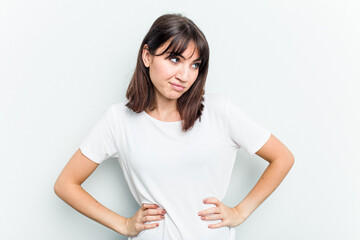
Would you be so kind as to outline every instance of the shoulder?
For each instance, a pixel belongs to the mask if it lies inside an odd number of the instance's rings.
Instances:
[[[208,110],[213,111],[219,112],[220,113],[224,113],[226,110],[228,106],[230,98],[229,97],[222,94],[216,93],[209,93],[204,95],[204,104]]]
[[[127,107],[125,105],[127,101],[124,100],[116,102],[109,106],[111,107],[108,108],[111,108],[113,112],[114,111],[124,111]]]
[[[114,118],[122,117],[126,115],[128,110],[130,110],[124,105],[128,102],[124,100],[120,101],[110,104],[106,110],[106,114]]]
[[[139,114],[135,112],[131,109],[126,106],[126,105],[128,102],[128,100],[123,100],[116,102],[109,106],[108,111],[110,112],[109,114],[113,116],[117,123],[123,122],[122,123],[126,122],[133,123],[131,122],[139,117]]]

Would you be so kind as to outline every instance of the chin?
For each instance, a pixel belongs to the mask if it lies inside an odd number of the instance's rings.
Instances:
[[[179,96],[175,97],[168,97],[169,100],[177,100],[181,97]]]
[[[174,95],[166,97],[169,101],[174,100],[178,100],[181,96],[182,95],[175,96]]]

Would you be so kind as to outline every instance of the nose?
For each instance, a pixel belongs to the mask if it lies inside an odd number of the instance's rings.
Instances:
[[[181,81],[187,81],[188,77],[189,71],[188,67],[184,64],[181,64],[177,70],[176,78]]]

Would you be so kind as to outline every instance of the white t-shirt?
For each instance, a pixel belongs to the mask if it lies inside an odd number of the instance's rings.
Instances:
[[[153,221],[147,223],[159,223],[158,227],[141,231],[136,237],[129,237],[127,240],[235,240],[235,227],[208,228],[208,225],[221,222],[221,220],[201,220],[197,212],[216,206],[212,204],[203,204],[203,198],[214,197],[222,201],[227,191],[237,151],[241,148],[253,156],[265,143],[272,133],[252,120],[229,98],[219,94],[204,94],[204,107],[200,122],[198,118],[193,128],[185,133],[181,131],[181,121],[173,122],[165,122],[155,119],[144,111],[138,114],[125,106],[126,101],[121,101],[110,106],[80,145],[81,152],[94,162],[99,163],[111,157],[117,158],[132,195],[140,206],[144,203],[156,204],[167,211],[163,220]]]

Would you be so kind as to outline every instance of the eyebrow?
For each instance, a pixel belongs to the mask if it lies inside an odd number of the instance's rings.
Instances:
[[[185,57],[181,54],[173,52],[169,52],[167,53],[171,56],[178,56],[185,60]],[[199,56],[199,58],[194,60],[193,62],[197,62],[200,61],[201,63],[201,59]]]

